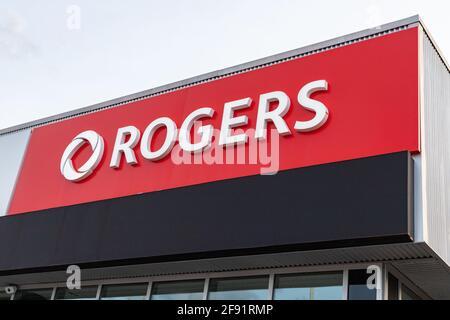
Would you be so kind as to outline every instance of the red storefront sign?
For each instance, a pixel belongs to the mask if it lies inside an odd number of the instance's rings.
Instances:
[[[280,136],[277,144],[278,170],[285,170],[406,150],[413,152],[419,152],[419,120],[418,29],[413,28],[338,48],[197,85],[97,112],[40,127],[33,130],[9,209],[9,214],[15,214],[186,186],[220,180],[259,174],[263,165],[260,160],[256,163],[177,163],[170,154],[150,162],[139,150],[143,140],[139,139],[133,147],[135,161],[133,165],[126,162],[122,153],[117,164],[112,166],[113,151],[119,128],[134,127],[142,134],[151,122],[161,117],[169,118],[179,129],[191,113],[201,108],[210,108],[215,111],[210,117],[202,117],[202,124],[219,130],[222,126],[224,105],[229,102],[247,99],[248,105],[234,112],[234,117],[247,116],[246,122],[239,129],[256,129],[262,99],[269,93],[280,92],[289,98],[290,106],[282,117],[290,133]],[[84,131],[94,131],[102,140],[102,155],[92,173],[76,182],[67,180],[62,173],[61,158],[74,138]],[[326,81],[327,88],[311,94],[311,98],[323,104],[329,112],[325,123],[311,131],[295,129],[296,122],[312,120],[316,115],[300,104],[297,97],[302,88],[315,81]],[[93,154],[89,144],[80,147],[70,154],[74,168],[80,168]],[[154,131],[154,140],[150,149],[154,150],[162,146],[165,137],[164,130]],[[266,128],[281,130],[269,121]],[[212,148],[217,147],[219,138],[212,141]],[[178,138],[172,146],[175,150],[179,144]],[[234,148],[248,148],[248,143]],[[271,110],[278,108],[276,101]],[[269,138],[268,149],[273,144]]]

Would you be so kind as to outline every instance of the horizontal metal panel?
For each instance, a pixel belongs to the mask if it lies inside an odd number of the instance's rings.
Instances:
[[[227,179],[261,174],[262,170],[279,171],[403,151],[419,152],[418,45],[418,27],[406,30],[331,51],[257,70],[139,102],[34,129],[8,214],[17,214],[176,188]],[[249,125],[244,127],[248,143],[225,149],[220,143],[220,132],[228,131],[221,123],[227,113],[225,106],[231,97],[250,97],[257,100],[261,93],[280,89],[287,101],[294,101],[303,90],[298,88],[317,77],[324,80],[319,83],[330,83],[332,89],[315,97],[329,112],[329,120],[318,130],[300,134],[295,127],[303,117],[310,117],[310,112],[297,106],[282,117],[292,135],[287,136],[280,130],[270,130],[270,138],[261,143],[252,131],[262,125],[260,107],[265,99],[252,103],[244,117]],[[191,153],[182,149],[184,135],[181,128],[178,143],[172,142],[162,158],[155,162],[149,159],[147,142],[158,147],[166,134],[160,134],[154,139],[145,135],[144,129],[154,120],[167,115],[173,123],[186,125],[186,115],[196,110],[200,104],[214,107],[216,116],[205,121],[215,129],[209,147],[191,161]],[[114,141],[125,125],[131,125],[144,134],[141,145],[133,149],[136,165],[120,161],[119,143]],[[84,139],[75,139],[83,130],[89,130],[92,141],[103,141],[92,155],[90,150],[73,155],[66,147],[87,143]],[[94,165],[80,173],[76,173],[89,155]],[[70,157],[75,159],[75,168],[71,169]],[[264,150],[270,151],[270,157],[262,155]],[[379,58],[375,62],[369,58],[375,55]],[[279,125],[266,124],[273,129]],[[67,157],[62,160],[64,149]]]
[[[339,270],[347,265],[362,264],[389,263],[429,296],[434,299],[450,299],[450,292],[447,287],[450,280],[450,271],[443,261],[439,259],[425,243],[409,243],[333,249],[268,254],[258,255],[169,262],[99,268],[82,269],[82,278],[84,282],[109,281],[113,283],[119,281],[147,281],[151,279],[155,281],[210,277],[220,277],[231,272],[238,272],[245,271],[249,274],[265,274],[273,272],[312,272],[319,270]],[[38,273],[14,274],[0,276],[0,287],[10,284],[25,285],[52,286],[56,283],[64,286],[67,276],[64,270]]]
[[[201,258],[344,247],[412,241],[412,164],[409,152],[396,153],[305,168],[284,171],[272,176],[253,176],[97,202],[47,210],[9,217],[0,221],[0,268],[3,272],[34,268],[52,268],[68,264],[97,265],[115,265],[124,263],[172,261]],[[356,259],[351,256],[347,256],[349,262]]]
[[[212,273],[248,270],[269,270],[277,268],[332,266],[339,268],[346,264],[404,261],[410,261],[414,263],[419,260],[432,258],[432,254],[426,245],[408,243],[410,244],[396,244],[332,249],[268,254],[217,258],[145,264],[117,266],[113,267],[82,269],[82,275],[83,281],[125,278],[153,277],[162,276],[191,275],[206,273]],[[23,284],[31,284],[65,282],[67,275],[63,270],[50,272],[4,275],[0,276],[0,286],[8,283]]]

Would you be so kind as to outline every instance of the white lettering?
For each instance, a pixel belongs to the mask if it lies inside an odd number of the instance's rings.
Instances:
[[[315,112],[316,114],[314,118],[308,121],[296,121],[294,128],[299,132],[309,132],[318,129],[325,124],[328,118],[328,110],[326,106],[322,103],[316,100],[311,99],[310,95],[318,91],[324,91],[328,90],[328,82],[324,80],[320,80],[309,83],[302,88],[299,92],[298,97],[298,102],[306,109]]]
[[[132,126],[126,126],[128,127],[119,128],[117,134],[112,156],[110,164],[110,167],[115,168],[119,168],[122,154],[124,154],[127,163],[131,165],[135,165],[138,163],[133,148],[138,144],[140,136],[140,131],[136,127]],[[127,136],[130,138],[126,141]]]
[[[174,121],[167,117],[163,117],[157,119],[148,125],[142,136],[141,144],[140,148],[142,156],[147,159],[152,161],[156,161],[161,159],[165,157],[172,149],[176,141],[177,137],[177,127]],[[163,128],[161,127],[166,127],[166,137],[164,142],[160,149],[156,151],[150,151],[151,143],[153,136],[158,129]]]
[[[290,105],[290,99],[285,93],[280,91],[273,92],[260,95],[260,98],[256,126],[255,138],[259,140],[266,139],[267,133],[267,125],[268,121],[273,122],[280,135],[287,135],[291,133],[283,118],[284,115],[289,111]],[[278,101],[278,105],[276,109],[270,111],[270,103]]]
[[[231,129],[248,124],[248,118],[245,114],[234,118],[234,111],[242,109],[249,107],[252,101],[251,98],[246,98],[239,100],[225,103],[224,108],[221,128],[219,142],[219,146],[227,146],[236,144],[238,145],[247,143],[248,137],[245,133],[234,135],[230,135]]]
[[[213,130],[213,125],[202,126],[198,129],[197,133],[202,136],[200,142],[192,143],[190,138],[191,130],[195,122],[202,118],[206,117],[211,118],[215,111],[211,108],[202,108],[196,110],[187,116],[180,129],[179,138],[179,143],[181,148],[186,151],[195,153],[200,152],[210,146],[212,138]]]

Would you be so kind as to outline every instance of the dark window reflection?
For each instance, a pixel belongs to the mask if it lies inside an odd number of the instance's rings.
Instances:
[[[343,291],[342,285],[343,281],[342,273],[312,273],[310,274],[284,275],[276,276],[275,280],[274,295],[274,300],[341,300]]]
[[[264,276],[262,277],[250,277],[242,278],[220,279],[212,279],[210,282],[208,299],[213,300],[266,300],[268,297],[268,286],[269,276]]]
[[[398,300],[399,298],[399,283],[397,278],[395,277],[390,273],[388,275],[388,300]]]
[[[363,270],[349,270],[348,289],[348,300],[376,300],[377,294],[377,289],[369,289],[367,285],[367,280],[372,274],[368,274],[366,270],[362,269]]]
[[[67,288],[57,288],[55,296],[55,299],[70,300],[95,300],[96,298],[98,286],[87,286],[77,290],[78,289],[70,290]]]
[[[204,280],[197,280],[193,281],[177,281],[167,282],[153,283],[152,290],[151,300],[200,300],[203,298],[204,284]]]
[[[139,284],[128,284],[112,285],[108,285],[102,286],[101,293],[101,300],[144,300],[146,296],[148,285],[147,283],[141,283]]]
[[[404,285],[402,285],[402,300],[421,300],[421,298],[411,290],[407,287]]]
[[[0,301],[4,301],[9,300],[11,299],[11,295],[7,294],[5,293],[7,292],[2,291],[4,292],[0,292]]]
[[[46,289],[26,290],[20,290],[15,294],[14,299],[15,300],[50,300],[53,292],[53,288],[49,288],[51,289]]]

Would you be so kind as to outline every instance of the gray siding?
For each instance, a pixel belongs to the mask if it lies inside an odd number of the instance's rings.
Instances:
[[[0,135],[0,148],[1,152],[0,163],[0,217],[5,215],[7,210],[12,192],[13,192],[16,181],[29,138],[31,130],[26,130],[4,135]]]
[[[449,72],[429,38],[425,33],[423,39],[423,102],[421,131],[422,129],[422,148],[423,170],[422,175],[424,186],[423,190],[424,218],[424,239],[430,246],[449,266],[450,264],[450,148],[450,76]]]

